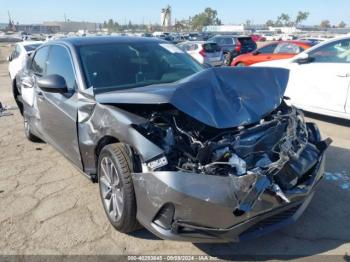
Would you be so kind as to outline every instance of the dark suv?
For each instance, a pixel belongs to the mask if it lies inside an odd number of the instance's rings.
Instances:
[[[248,36],[244,36],[224,35],[217,35],[207,41],[216,42],[221,48],[224,53],[225,57],[225,64],[230,65],[231,62],[233,58],[241,54],[243,54],[248,53],[253,51],[257,48],[257,44],[253,41],[252,37]]]

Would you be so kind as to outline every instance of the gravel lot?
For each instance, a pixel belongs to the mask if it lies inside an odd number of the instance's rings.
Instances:
[[[258,239],[241,243],[223,244],[199,244],[165,241],[156,238],[145,230],[141,230],[131,235],[121,234],[112,229],[105,216],[99,197],[97,185],[91,183],[73,168],[74,167],[49,145],[30,143],[25,139],[19,110],[12,110],[13,115],[0,117],[0,255],[9,254],[132,254],[163,254],[210,255],[220,257],[226,255],[264,255],[265,259],[287,258],[304,258],[315,255],[330,254],[349,260],[350,248],[350,122],[342,121],[312,115],[307,119],[318,123],[324,136],[332,137],[334,142],[328,153],[326,179],[322,182],[312,203],[298,222],[283,230]],[[10,84],[5,57],[9,54],[10,47],[8,44],[0,43],[0,101],[5,105],[12,106],[16,104],[11,96]]]

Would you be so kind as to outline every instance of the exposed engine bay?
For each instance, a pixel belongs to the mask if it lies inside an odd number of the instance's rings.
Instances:
[[[186,115],[175,109],[153,112],[144,111],[143,116],[149,120],[148,122],[136,127],[145,136],[163,149],[165,153],[163,157],[148,163],[148,167],[154,171],[177,171],[192,172],[205,175],[240,177],[252,176],[250,187],[255,189],[245,196],[247,202],[243,204],[238,212],[248,211],[261,193],[268,189],[279,197],[284,202],[290,202],[283,192],[295,187],[304,180],[307,173],[318,161],[319,147],[305,124],[302,112],[293,107],[289,107],[283,102],[280,107],[264,118],[258,123],[240,127],[220,130],[206,125]],[[245,179],[246,184],[250,179]]]

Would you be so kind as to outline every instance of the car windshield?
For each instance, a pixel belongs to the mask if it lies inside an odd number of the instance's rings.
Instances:
[[[125,43],[101,44],[82,46],[78,48],[79,55],[81,60],[86,80],[89,87],[91,86],[101,92],[108,91],[132,88],[150,85],[175,82],[186,77],[201,71],[205,69],[173,44],[151,42],[147,43],[143,42],[141,43]]]
[[[28,52],[29,52],[33,51],[41,45],[42,44],[31,44],[33,45],[28,45],[24,46],[25,50]]]

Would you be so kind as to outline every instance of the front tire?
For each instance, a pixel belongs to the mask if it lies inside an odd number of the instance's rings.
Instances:
[[[100,153],[98,161],[98,179],[102,203],[106,214],[111,224],[119,231],[123,233],[129,233],[139,228],[138,222],[136,218],[136,199],[131,174],[133,170],[132,161],[128,154],[124,145],[120,143],[116,143],[105,146]]]

